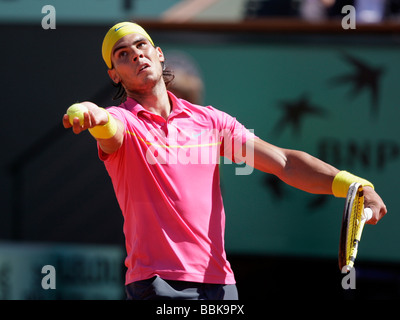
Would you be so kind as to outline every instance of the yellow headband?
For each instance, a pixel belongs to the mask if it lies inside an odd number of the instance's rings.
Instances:
[[[130,22],[122,22],[117,24],[110,28],[105,37],[103,41],[102,48],[102,55],[105,62],[110,69],[112,68],[111,56],[112,50],[116,42],[125,36],[129,34],[136,33],[142,35],[148,39],[154,47],[154,44],[151,38],[148,34],[142,27],[137,24]]]

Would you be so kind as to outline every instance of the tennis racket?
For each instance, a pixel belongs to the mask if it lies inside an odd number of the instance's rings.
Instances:
[[[339,267],[342,272],[344,266],[347,273],[353,267],[357,254],[362,232],[366,221],[368,221],[372,216],[372,210],[369,208],[364,208],[364,198],[362,185],[358,183],[352,183],[349,188],[345,204],[342,220],[339,249]]]

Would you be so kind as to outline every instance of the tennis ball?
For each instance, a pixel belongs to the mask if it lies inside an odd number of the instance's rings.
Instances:
[[[80,124],[81,125],[83,125],[84,119],[84,113],[89,111],[88,110],[87,107],[80,103],[76,103],[72,105],[67,109],[67,114],[69,117],[69,121],[73,126],[73,120],[75,117],[79,118]]]

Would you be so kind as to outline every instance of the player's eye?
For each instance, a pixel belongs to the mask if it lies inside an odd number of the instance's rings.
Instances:
[[[119,52],[117,56],[119,58],[125,57],[127,54],[127,52],[122,50],[122,51]]]

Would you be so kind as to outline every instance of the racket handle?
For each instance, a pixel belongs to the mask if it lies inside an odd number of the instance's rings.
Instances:
[[[364,218],[366,222],[367,221],[371,219],[373,214],[373,213],[372,209],[367,207],[367,208],[364,209],[363,220]]]

